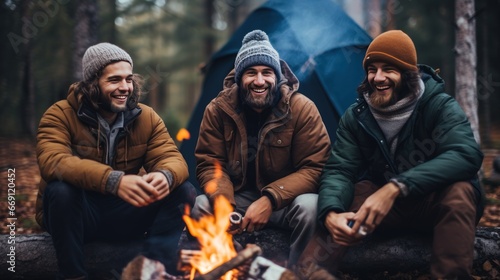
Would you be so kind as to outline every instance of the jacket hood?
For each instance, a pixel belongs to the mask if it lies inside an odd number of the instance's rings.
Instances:
[[[71,84],[66,98],[71,107],[76,111],[77,111],[79,107],[79,102],[76,93],[76,88],[78,87],[79,83],[77,82],[72,84]]]
[[[425,85],[425,91],[423,96],[421,102],[424,103],[430,100],[434,96],[440,93],[445,92],[445,83],[443,79],[438,75],[438,72],[429,66],[421,64],[418,65],[421,78]]]

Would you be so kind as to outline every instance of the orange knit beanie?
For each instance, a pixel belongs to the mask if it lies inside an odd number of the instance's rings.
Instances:
[[[368,64],[374,62],[386,62],[397,67],[401,70],[417,70],[417,55],[415,47],[410,37],[401,30],[390,30],[379,35],[372,41],[368,48],[363,62],[363,66],[366,72]]]

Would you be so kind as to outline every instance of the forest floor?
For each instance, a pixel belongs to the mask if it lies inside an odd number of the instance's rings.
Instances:
[[[1,194],[0,209],[0,220],[5,222],[8,218],[17,218],[16,226],[16,234],[40,233],[44,231],[38,225],[35,220],[35,208],[37,193],[37,185],[40,179],[38,166],[36,161],[35,144],[34,139],[24,138],[4,138],[0,137],[0,190]],[[487,203],[484,214],[478,226],[491,227],[500,227],[500,187],[484,187],[487,194]],[[500,155],[500,126],[496,126],[499,128],[490,136],[494,141],[496,149],[483,149],[484,156],[483,167],[483,174],[487,177],[492,173],[492,161],[495,157]],[[392,276],[386,275],[379,279],[413,279],[426,280],[428,275],[412,275],[407,273]],[[9,204],[8,195],[13,191],[8,192],[8,187],[15,190],[14,199],[9,203],[14,204],[15,208],[13,212],[9,212]],[[0,234],[6,234],[10,231],[5,225],[0,228]],[[486,278],[479,276],[474,279],[490,279],[492,271],[491,270]],[[344,279],[360,279],[357,277],[352,277],[349,275],[344,275]],[[15,180],[9,180],[8,174],[15,174]],[[493,273],[498,276],[496,271],[500,271],[500,262]]]

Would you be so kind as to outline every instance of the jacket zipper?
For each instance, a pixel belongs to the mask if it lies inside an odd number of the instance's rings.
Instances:
[[[394,173],[397,174],[394,163],[387,151],[386,147],[387,146],[383,144],[386,142],[382,139],[378,139],[371,130],[367,129],[367,128],[358,117],[357,120],[361,127],[374,139],[375,139],[383,154],[386,160]]]

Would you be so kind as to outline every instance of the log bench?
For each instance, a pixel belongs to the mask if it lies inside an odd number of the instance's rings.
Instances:
[[[352,248],[345,257],[341,267],[342,273],[352,273],[358,275],[370,275],[384,275],[391,272],[418,272],[427,273],[430,256],[430,238],[410,235],[405,235],[394,239],[372,238],[360,245]],[[50,236],[46,233],[39,234],[15,235],[15,244],[7,243],[14,238],[9,235],[1,235],[0,243],[2,260],[0,264],[0,279],[53,279],[57,268],[55,254]],[[126,243],[92,243],[85,246],[86,259],[86,267],[93,279],[119,279],[123,267],[141,251],[140,242],[130,242]],[[475,242],[474,265],[474,275],[486,275],[494,269],[500,270],[500,227],[483,227],[477,229]],[[267,229],[255,233],[236,236],[235,239],[244,246],[247,242],[259,245],[263,251],[263,256],[279,264],[285,260],[289,250],[287,233],[279,230]],[[15,255],[15,273],[8,269],[14,264],[8,262],[13,251]],[[181,240],[180,248],[188,241],[184,233]],[[11,246],[15,246],[15,250],[11,251]]]

